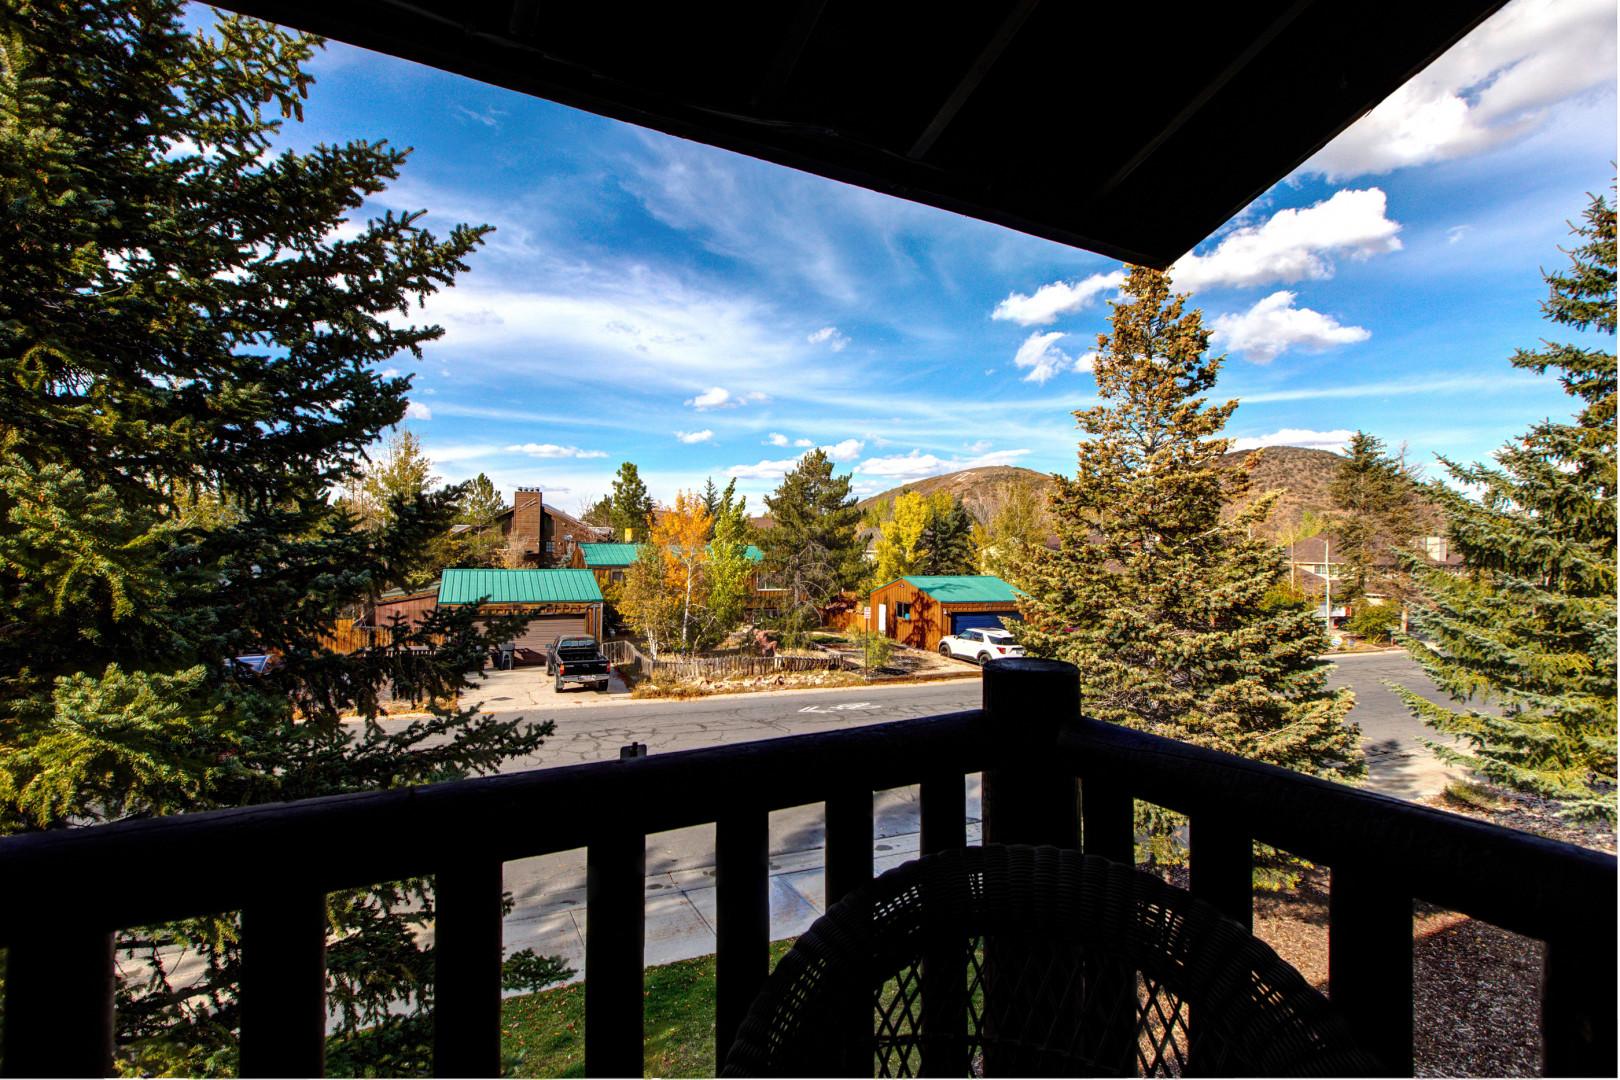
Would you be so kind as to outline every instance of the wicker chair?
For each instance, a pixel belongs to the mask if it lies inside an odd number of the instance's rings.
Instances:
[[[796,941],[756,1000],[725,1060],[724,1075],[874,1076],[955,1075],[1371,1075],[1380,1071],[1325,1000],[1270,949],[1209,905],[1145,873],[1102,859],[1052,847],[986,846],[928,856],[890,871],[834,906]]]

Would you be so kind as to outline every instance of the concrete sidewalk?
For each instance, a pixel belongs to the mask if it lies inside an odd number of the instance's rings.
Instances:
[[[712,954],[716,949],[716,869],[711,865],[649,875],[644,882],[645,962],[649,967]],[[519,905],[504,923],[504,939],[508,952],[531,947],[537,954],[563,957],[576,972],[571,982],[584,979],[587,912],[583,886],[550,894],[541,905]],[[825,911],[824,867],[825,848],[819,847],[772,856],[769,880],[770,939],[774,941],[799,935]],[[879,874],[918,856],[919,833],[882,838],[874,846],[874,873]],[[979,843],[981,827],[976,820],[967,826],[968,843]]]

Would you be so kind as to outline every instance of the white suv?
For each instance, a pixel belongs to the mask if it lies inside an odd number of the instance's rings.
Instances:
[[[971,660],[980,664],[1005,656],[1024,656],[1024,648],[1016,644],[1013,635],[1005,629],[983,628],[965,629],[957,634],[945,637],[940,642],[938,649],[941,655],[954,658]]]

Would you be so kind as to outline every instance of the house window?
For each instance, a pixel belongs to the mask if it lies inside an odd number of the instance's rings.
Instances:
[[[895,606],[895,617],[899,619],[910,619],[912,616],[912,604],[908,602],[897,602]]]
[[[610,581],[614,583],[622,583],[625,579],[625,572],[620,570],[615,570],[610,572]]]

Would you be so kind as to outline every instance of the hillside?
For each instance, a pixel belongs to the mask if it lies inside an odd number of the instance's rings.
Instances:
[[[1043,489],[1051,483],[1048,474],[1017,466],[985,466],[926,478],[893,488],[859,501],[856,506],[864,510],[884,500],[891,500],[902,493],[913,492],[928,495],[938,491],[961,497],[966,507],[975,519],[982,522],[993,512],[993,504],[999,488],[1011,482],[1032,483]]]
[[[1251,496],[1278,489],[1282,493],[1271,516],[1261,531],[1273,537],[1297,524],[1306,509],[1326,513],[1331,507],[1328,489],[1342,456],[1326,450],[1281,446],[1261,450],[1251,480]],[[999,489],[1011,480],[1032,483],[1045,490],[1051,483],[1050,475],[1020,467],[996,466],[965,470],[924,479],[882,492],[857,503],[863,509],[911,490],[926,494],[941,490],[960,496],[974,519],[982,521],[993,511]],[[1238,469],[1250,456],[1250,450],[1226,454],[1220,463],[1223,469]],[[1431,524],[1438,525],[1440,515],[1431,509]]]

